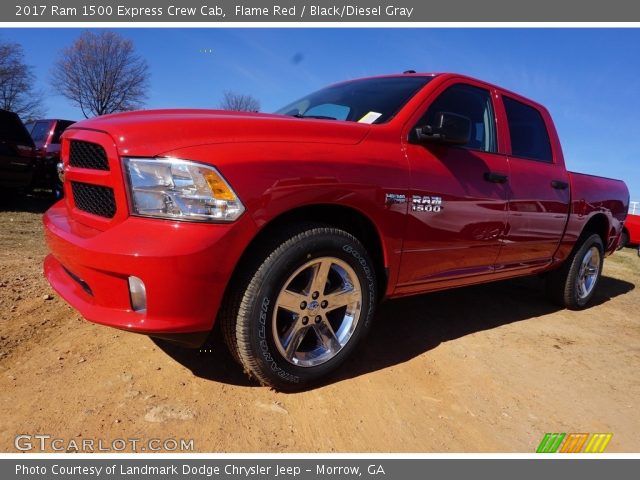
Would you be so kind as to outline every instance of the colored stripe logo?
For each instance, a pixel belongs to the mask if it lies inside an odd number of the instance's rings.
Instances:
[[[546,433],[537,448],[535,453],[603,453],[610,441],[613,435],[612,433],[596,433],[592,434],[586,433]]]
[[[585,453],[603,453],[611,439],[613,435],[612,433],[601,433],[599,434],[594,434],[591,438],[585,449]]]

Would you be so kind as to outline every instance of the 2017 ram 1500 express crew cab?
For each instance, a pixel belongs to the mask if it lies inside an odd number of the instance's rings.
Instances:
[[[378,300],[544,272],[552,299],[573,310],[587,306],[599,281],[604,257],[616,249],[628,207],[628,192],[624,182],[567,172],[553,121],[545,108],[509,91],[462,75],[409,73],[348,81],[315,92],[272,114],[195,110],[155,110],[109,115],[76,123],[64,133],[62,149],[66,196],[43,216],[50,254],[45,261],[45,274],[56,291],[90,321],[198,346],[219,321],[228,347],[247,372],[261,382],[283,390],[293,390],[321,378],[347,358],[370,327]]]

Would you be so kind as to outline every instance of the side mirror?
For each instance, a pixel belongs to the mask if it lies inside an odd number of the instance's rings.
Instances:
[[[433,125],[427,125],[416,129],[417,140],[421,143],[435,143],[461,145],[467,144],[470,140],[471,128],[471,121],[468,117],[449,112],[437,112]]]

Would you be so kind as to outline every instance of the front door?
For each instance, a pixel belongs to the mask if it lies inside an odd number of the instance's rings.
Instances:
[[[464,82],[444,85],[410,132],[406,151],[411,169],[411,189],[409,197],[409,212],[398,285],[401,291],[419,290],[426,283],[492,272],[499,252],[507,221],[507,194],[508,164],[506,156],[498,153],[497,130],[491,91],[481,85]],[[471,134],[467,145],[449,145],[419,142],[411,138],[416,129],[433,123],[439,112],[447,112],[465,116],[471,120]]]

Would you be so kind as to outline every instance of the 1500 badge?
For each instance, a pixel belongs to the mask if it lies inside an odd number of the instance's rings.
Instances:
[[[432,212],[436,213],[442,211],[443,207],[442,202],[442,198],[439,196],[429,196],[413,195],[411,201],[411,210],[421,212]]]
[[[442,211],[443,207],[442,197],[438,196],[429,196],[413,195],[411,198],[411,211],[428,212],[432,212],[436,213]],[[402,204],[406,202],[406,194],[387,193],[385,196],[385,204],[388,206],[395,204]]]

